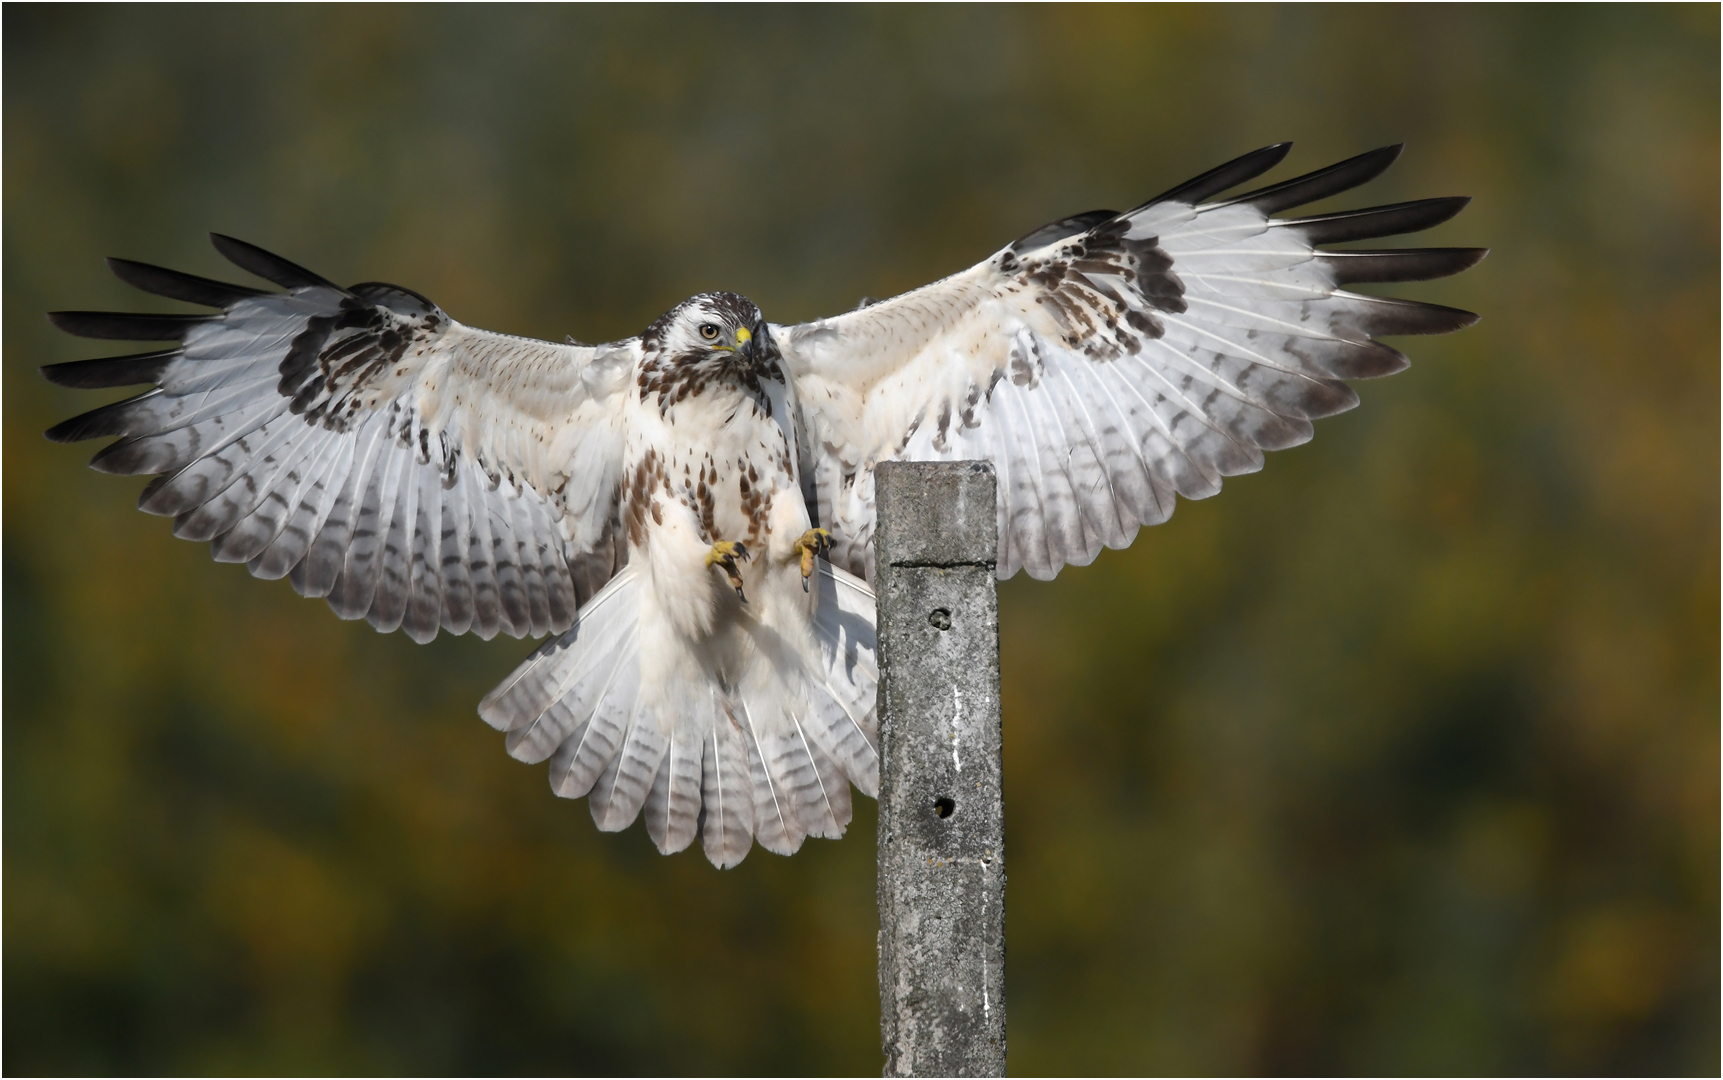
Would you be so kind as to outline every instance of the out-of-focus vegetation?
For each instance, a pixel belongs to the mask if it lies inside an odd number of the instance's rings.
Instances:
[[[89,447],[50,446],[39,431],[94,400],[43,383],[35,366],[104,352],[50,331],[43,310],[140,305],[99,263],[112,253],[243,281],[204,244],[210,228],[248,238],[337,279],[400,281],[474,325],[559,339],[623,337],[700,288],[736,288],[786,323],[844,309],[962,268],[1040,222],[1096,206],[1127,206],[1239,152],[1291,137],[1295,170],[1406,139],[1398,168],[1346,204],[1472,193],[1469,211],[1416,243],[1493,246],[1476,271],[1403,292],[1480,311],[1483,323],[1452,338],[1404,341],[1415,367],[1362,391],[1365,406],[1093,566],[1002,589],[1009,817],[1012,1068],[1031,1072],[1716,1073],[1719,1067],[1719,546],[1718,11],[1715,7],[819,8],[7,7],[4,17],[4,1067],[7,1072],[876,1072],[872,803],[863,801],[849,838],[716,873],[696,851],[661,859],[639,829],[605,836],[475,718],[475,703],[528,649],[522,642],[383,637],[179,541],[130,505],[140,483],[85,471]]]

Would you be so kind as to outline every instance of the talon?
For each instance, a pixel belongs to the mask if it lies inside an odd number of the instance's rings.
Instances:
[[[723,540],[714,543],[705,558],[705,564],[710,567],[715,565],[723,568],[731,585],[735,590],[740,601],[747,603],[743,590],[743,583],[737,567],[737,560],[746,561],[752,556],[743,542]]]
[[[816,556],[828,552],[831,545],[831,533],[823,528],[813,528],[804,533],[795,543],[794,548],[801,552],[801,570],[804,592],[808,592],[808,581],[812,574]]]

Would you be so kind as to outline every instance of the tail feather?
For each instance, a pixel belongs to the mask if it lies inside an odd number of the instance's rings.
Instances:
[[[581,722],[589,716],[603,694],[614,684],[622,669],[635,661],[632,639],[620,638],[613,641],[601,641],[583,657],[577,657],[553,689],[557,696],[536,719],[509,732],[505,744],[508,753],[520,761],[535,764],[551,756]]]
[[[842,769],[850,781],[866,795],[878,798],[879,760],[877,750],[877,726],[872,709],[860,714],[843,700],[827,681],[823,693],[813,694],[813,707],[806,719],[805,730]]]
[[[819,838],[836,839],[842,836],[852,816],[848,781],[836,765],[807,734],[801,721],[792,718],[793,734],[787,741],[790,748],[788,756],[793,769],[791,778],[798,816],[808,835]]]
[[[636,665],[620,664],[614,671],[592,711],[591,717],[563,742],[551,759],[551,781],[554,792],[565,798],[581,798],[589,793],[603,771],[621,749],[639,692],[639,671]]]
[[[661,731],[657,718],[647,710],[637,710],[620,753],[613,758],[588,796],[589,807],[595,823],[601,831],[613,832],[625,829],[638,817],[668,749],[668,741]]]
[[[743,717],[753,801],[756,838],[762,846],[777,854],[788,855],[798,850],[807,835],[798,818],[785,776],[771,751],[781,741],[771,730],[782,718],[769,715],[757,718],[751,710],[744,708]],[[763,733],[761,727],[769,725]]]
[[[634,567],[625,567],[579,611],[577,619],[566,633],[542,645],[481,701],[478,712],[485,721],[500,731],[514,731],[539,719],[554,704],[560,700],[573,682],[604,658],[631,641],[638,623],[638,607],[631,595],[637,573]]]
[[[662,854],[668,854],[686,849],[698,833],[702,796],[702,740],[696,724],[685,720],[672,730],[668,746],[644,808],[648,834]]]
[[[695,648],[679,655],[679,638],[658,636],[658,626],[643,621],[642,610],[651,611],[648,578],[633,565],[625,567],[577,613],[569,632],[541,646],[480,704],[481,717],[505,734],[508,753],[525,762],[549,761],[551,787],[561,797],[586,799],[599,829],[618,832],[643,816],[649,837],[664,854],[686,849],[698,834],[707,858],[722,869],[740,864],[756,840],[770,851],[788,855],[809,837],[840,838],[853,817],[850,783],[872,796],[878,792],[877,723],[874,702],[878,678],[871,592],[859,579],[821,564],[809,648],[767,633],[753,639],[762,652],[749,654],[736,685]]]
[[[725,718],[713,728],[703,743],[702,809],[699,822],[704,850],[709,860],[721,870],[740,864],[751,846],[754,829],[754,807],[748,773],[748,756],[740,729]]]

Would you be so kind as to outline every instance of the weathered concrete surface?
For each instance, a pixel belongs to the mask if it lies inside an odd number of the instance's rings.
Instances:
[[[882,671],[879,712],[881,769],[878,846],[879,964],[883,1042],[888,1076],[1004,1076],[1006,1067],[1003,816],[996,582],[996,483],[991,464],[963,463],[881,463],[874,476],[878,515],[875,558],[879,653]]]

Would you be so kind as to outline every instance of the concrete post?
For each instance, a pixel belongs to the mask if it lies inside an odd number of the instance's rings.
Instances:
[[[996,581],[997,540],[995,476],[990,464],[978,462],[890,463],[876,466],[875,577],[881,681],[879,704],[881,776],[878,839],[879,968],[882,1036],[888,1076],[1004,1076],[1006,1067],[1003,818]]]

